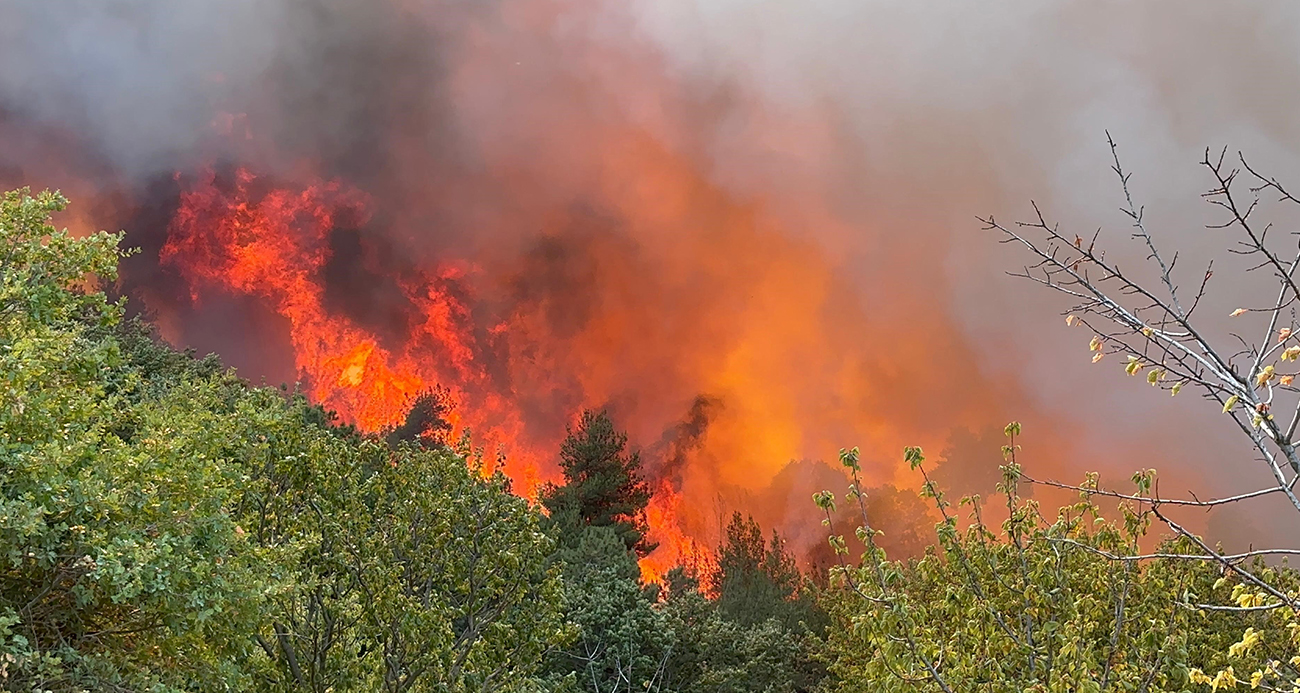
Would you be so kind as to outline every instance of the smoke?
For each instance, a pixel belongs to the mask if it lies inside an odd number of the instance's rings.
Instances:
[[[1269,3],[1012,2],[996,4],[882,2],[502,0],[480,3],[314,0],[211,2],[118,1],[10,4],[0,11],[0,182],[58,186],[77,194],[88,225],[124,228],[144,252],[126,267],[125,283],[176,343],[219,351],[251,378],[276,382],[304,376],[304,324],[340,325],[372,338],[395,365],[407,358],[423,389],[442,381],[484,412],[475,425],[513,431],[535,476],[554,473],[547,453],[573,413],[583,406],[607,406],[655,458],[656,472],[684,497],[676,522],[708,541],[718,497],[760,509],[776,524],[802,528],[806,489],[791,479],[820,475],[790,460],[832,459],[839,446],[863,445],[871,484],[915,485],[897,459],[905,443],[944,451],[948,477],[980,486],[988,475],[957,470],[1012,417],[1026,422],[1024,464],[1067,479],[1096,468],[1112,479],[1154,465],[1191,489],[1252,481],[1219,461],[1242,459],[1243,447],[1188,402],[1158,403],[1117,373],[1088,365],[1084,337],[1060,324],[1058,300],[1001,274],[1024,260],[977,228],[976,214],[1022,215],[1030,198],[1082,233],[1106,225],[1116,253],[1142,257],[1125,236],[1103,131],[1115,135],[1160,242],[1184,249],[1189,267],[1220,247],[1195,196],[1206,186],[1194,163],[1205,145],[1241,147],[1282,178],[1300,179],[1294,162],[1300,131],[1289,86],[1300,78],[1300,9]],[[182,196],[212,169],[212,190],[230,192],[239,169],[255,173],[249,198],[337,182],[367,198],[366,212],[301,240],[326,323],[295,322],[284,309],[287,294],[197,271],[193,257],[161,262]],[[319,373],[309,373],[325,401],[346,408]],[[431,294],[446,311],[436,330],[426,310]]]

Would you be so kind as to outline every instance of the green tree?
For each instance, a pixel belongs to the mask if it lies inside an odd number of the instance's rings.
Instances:
[[[94,289],[96,281],[115,278],[120,235],[101,233],[78,239],[49,225],[47,217],[67,204],[57,193],[32,196],[25,190],[4,194],[0,202],[0,552],[0,679],[6,689],[75,690],[87,689],[223,690],[248,684],[246,661],[268,578],[268,558],[244,539],[224,504],[243,481],[239,469],[218,467],[205,454],[210,434],[183,396],[160,395],[124,364],[118,342],[102,336],[121,318],[121,308]]]
[[[825,671],[815,660],[817,641],[804,629],[790,629],[775,618],[768,618],[745,626],[726,616],[717,601],[708,599],[700,590],[698,581],[678,567],[667,576],[667,597],[659,607],[667,629],[673,634],[674,647],[667,662],[664,690],[706,693],[790,693],[815,690]]]
[[[549,485],[542,491],[542,502],[559,528],[562,537],[581,537],[583,527],[611,527],[627,548],[643,558],[657,547],[647,539],[646,506],[651,496],[650,489],[641,476],[642,464],[638,453],[627,451],[627,434],[617,430],[607,413],[587,410],[583,412],[577,427],[569,429],[560,450],[560,462],[564,478],[563,485]]]
[[[942,519],[937,528],[937,547],[918,559],[892,562],[879,547],[859,487],[857,450],[842,451],[842,461],[854,476],[846,501],[863,512],[855,534],[866,550],[859,564],[842,563],[823,602],[831,614],[827,653],[838,691],[1185,691],[1199,678],[1198,664],[1225,665],[1245,626],[1263,627],[1270,612],[1203,610],[1197,603],[1230,593],[1241,579],[1225,575],[1213,561],[1163,559],[1193,555],[1196,544],[1182,537],[1161,544],[1156,555],[1141,555],[1139,544],[1151,522],[1128,501],[1119,506],[1120,520],[1107,520],[1097,505],[1096,475],[1088,477],[1078,503],[1062,508],[1053,521],[1043,517],[1036,502],[1018,496],[1020,469],[1015,457],[1017,424],[1008,427],[1007,461],[1000,486],[1007,518],[998,529],[987,526],[981,498],[970,495],[954,507],[926,472],[920,448],[908,448],[905,460],[924,477],[922,495],[931,500]],[[1263,662],[1285,656],[1291,645],[1283,639],[1257,646],[1252,656]],[[1300,583],[1293,571],[1258,567],[1272,579],[1294,590]],[[822,492],[815,499],[831,523],[835,504],[833,493]],[[841,556],[849,554],[847,539],[832,532],[830,543]],[[963,527],[954,511],[968,507],[970,519]],[[1148,476],[1134,477],[1142,489]]]
[[[541,514],[507,491],[504,477],[482,478],[478,458],[467,448],[396,444],[333,424],[332,417],[297,394],[250,387],[209,359],[197,360],[157,343],[142,322],[121,320],[121,308],[95,289],[96,277],[111,281],[116,270],[118,235],[100,234],[78,239],[49,227],[47,217],[65,204],[57,195],[19,192],[0,199],[0,559],[0,687],[6,690],[293,691],[535,691],[540,654],[565,638],[559,577],[548,561],[555,544],[541,529]]]
[[[736,511],[726,527],[724,541],[718,552],[717,568],[712,578],[720,610],[726,618],[748,628],[771,618],[787,629],[797,633],[804,627],[820,630],[825,618],[816,607],[794,558],[777,532],[773,531],[769,540],[765,542],[761,528],[752,517],[744,517]]]
[[[568,617],[576,628],[572,644],[549,655],[548,669],[552,672],[552,682],[558,689],[604,693],[679,690],[667,687],[666,662],[674,648],[673,635],[655,604],[656,590],[643,588],[639,583],[639,567],[613,526],[591,526],[578,529],[579,537],[561,549],[557,556],[564,568],[566,600],[570,606]]]

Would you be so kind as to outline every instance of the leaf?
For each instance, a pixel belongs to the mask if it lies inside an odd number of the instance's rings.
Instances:
[[[1230,313],[1230,317],[1236,317],[1242,314],[1247,312],[1247,309],[1242,308],[1238,308]]]
[[[1227,413],[1231,411],[1239,399],[1239,395],[1231,395],[1225,402],[1222,409],[1223,413]]]
[[[1176,396],[1181,390],[1187,381],[1185,380],[1179,382],[1172,386],[1171,391],[1171,396]]]
[[[856,471],[860,470],[860,449],[856,446],[851,449],[841,449],[839,454],[841,463],[843,467]]]
[[[909,465],[911,469],[915,470],[925,460],[922,450],[919,446],[909,446],[905,448],[905,460]]]
[[[1273,378],[1275,370],[1274,366],[1268,365],[1257,374],[1255,382],[1256,387],[1261,387]]]
[[[1283,328],[1279,330],[1278,337],[1278,343],[1285,342],[1291,335],[1293,331],[1289,328]]]
[[[1093,356],[1092,360],[1093,364],[1099,361],[1104,357],[1104,353],[1098,353]]]
[[[1089,347],[1090,351],[1100,351],[1102,347],[1102,341],[1100,336],[1094,336],[1090,342]]]

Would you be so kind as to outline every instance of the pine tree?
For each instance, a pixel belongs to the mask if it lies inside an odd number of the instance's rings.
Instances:
[[[542,501],[563,536],[579,536],[583,527],[611,526],[628,550],[643,558],[657,547],[646,538],[648,530],[645,509],[651,496],[650,488],[641,477],[642,463],[637,452],[627,452],[627,434],[617,430],[606,412],[584,411],[576,428],[570,428],[560,451],[564,485],[548,485],[542,495]]]
[[[713,578],[718,594],[718,604],[725,617],[743,626],[752,626],[769,619],[777,619],[784,627],[798,631],[800,622],[817,631],[823,626],[824,617],[804,588],[802,574],[780,535],[773,530],[769,541],[765,542],[761,528],[752,517],[744,517],[738,512],[733,515],[726,529],[724,542],[718,552],[718,566]]]

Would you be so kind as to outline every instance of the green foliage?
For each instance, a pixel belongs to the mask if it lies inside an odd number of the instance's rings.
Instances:
[[[570,429],[560,451],[564,485],[548,485],[542,492],[542,502],[559,528],[562,537],[580,538],[583,526],[612,527],[628,549],[644,558],[657,546],[648,540],[645,509],[651,495],[648,485],[641,478],[641,461],[637,452],[627,452],[627,434],[617,430],[606,412],[583,411],[577,429]]]
[[[558,554],[565,565],[566,593],[576,634],[571,646],[552,654],[548,667],[557,690],[586,691],[593,693],[632,691],[711,693],[793,693],[813,690],[825,672],[813,660],[815,639],[801,623],[789,628],[777,617],[788,615],[780,598],[764,607],[773,612],[744,625],[728,616],[717,601],[704,596],[697,581],[679,568],[670,573],[665,590],[638,585],[636,562],[610,527],[585,528],[580,542]],[[801,580],[796,570],[793,581]]]
[[[908,448],[905,459],[923,475],[922,495],[931,499],[943,519],[937,526],[938,546],[916,561],[891,562],[876,545],[865,514],[857,535],[866,548],[862,563],[838,568],[823,603],[832,617],[827,653],[838,691],[1190,691],[1202,676],[1195,667],[1205,662],[1220,668],[1228,664],[1229,650],[1248,625],[1258,627],[1277,617],[1265,612],[1208,611],[1197,606],[1233,584],[1213,561],[1135,559],[1149,522],[1124,504],[1118,521],[1105,518],[1088,491],[1050,521],[1041,515],[1037,503],[1017,496],[1016,436],[1021,430],[1008,425],[1003,485],[1006,517],[998,530],[988,528],[979,497],[961,499],[970,512],[969,523],[959,523],[952,506],[924,473],[924,456],[919,448]],[[1292,643],[1276,638],[1269,646],[1254,644],[1254,666],[1285,657]],[[1159,553],[1182,555],[1197,554],[1189,539],[1161,543]],[[824,492],[815,498],[830,518],[831,494]],[[1139,488],[1150,487],[1149,474],[1135,476]],[[832,542],[843,547],[844,539],[832,535]],[[1283,579],[1295,588],[1294,574]]]
[[[575,627],[572,644],[551,654],[548,665],[554,683],[565,689],[605,693],[620,691],[671,690],[664,687],[665,662],[673,647],[673,635],[666,627],[662,614],[655,608],[654,591],[642,588],[638,582],[639,570],[633,556],[612,526],[593,526],[579,529],[580,537],[560,550],[558,557],[564,567],[566,601],[570,606],[569,619]]]
[[[724,541],[719,550],[717,568],[712,580],[718,595],[718,605],[725,617],[745,628],[772,619],[787,630],[798,633],[805,627],[820,630],[825,616],[816,608],[793,556],[788,552],[781,537],[774,531],[766,543],[759,525],[750,517],[742,517],[737,511],[726,528]]]
[[[93,288],[96,278],[114,278],[119,236],[103,234],[77,239],[50,228],[45,220],[64,203],[53,194],[8,193],[0,204],[0,608],[0,689],[48,691],[123,690],[533,691],[539,654],[565,637],[559,579],[546,560],[554,547],[528,503],[507,493],[503,477],[483,478],[469,466],[470,450],[397,445],[332,425],[328,415],[299,396],[245,386],[211,359],[197,360],[157,344],[139,322],[121,321],[121,309]]]
[[[296,460],[295,475],[306,465],[314,475],[311,495],[295,497],[297,489],[269,498],[265,487],[251,504],[273,507],[277,521],[254,526],[269,537],[286,528],[304,544],[303,567],[311,579],[275,600],[275,620],[263,637],[268,654],[278,663],[282,686],[318,690],[518,690],[518,675],[531,669],[546,646],[562,637],[559,585],[546,566],[552,546],[526,502],[505,492],[503,477],[482,480],[467,472],[464,457],[406,446],[392,452],[366,440],[350,461],[355,466],[338,474],[339,457],[324,458],[320,467],[311,470],[312,461]],[[300,497],[306,506],[293,509]]]
[[[727,617],[717,602],[708,600],[699,590],[699,584],[681,569],[676,569],[669,577],[668,596],[661,608],[668,629],[675,634],[676,646],[668,661],[665,690],[713,693],[740,693],[744,692],[785,693],[814,690],[826,672],[813,657],[819,641],[805,628],[789,628],[776,618],[767,618],[745,626]]]
[[[667,586],[641,586],[635,556],[616,527],[557,521],[561,549],[556,555],[563,568],[568,617],[575,629],[572,643],[547,657],[550,684],[557,690],[602,693],[634,691],[713,693],[812,691],[825,672],[813,659],[817,638],[809,629],[824,620],[793,560],[777,535],[768,545],[756,523],[736,516],[728,531],[728,540],[719,554],[719,570],[709,578],[720,587],[717,600],[704,596],[697,580],[679,568],[670,573]],[[551,498],[567,496],[563,487],[551,491]]]
[[[55,194],[6,193],[0,205],[0,450],[0,648],[5,688],[54,690],[87,688],[220,689],[247,682],[233,662],[247,654],[248,638],[236,635],[255,621],[265,582],[265,560],[240,535],[224,504],[242,481],[238,469],[217,467],[201,452],[212,442],[204,421],[191,412],[186,392],[151,395],[137,372],[127,367],[117,341],[98,337],[120,320],[120,309],[98,292],[81,289],[115,276],[118,235],[100,234],[78,239],[47,225],[48,215],[63,208],[64,200]]]

